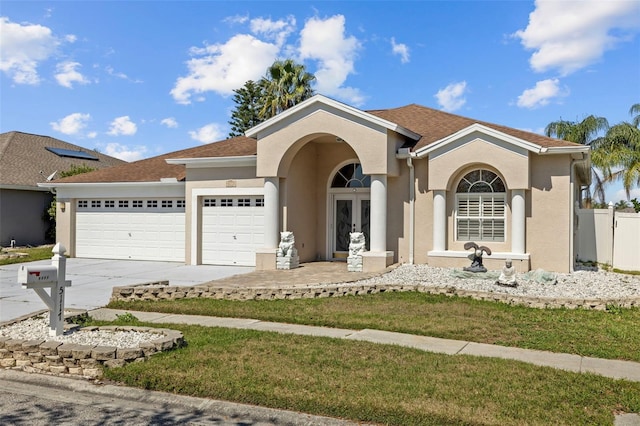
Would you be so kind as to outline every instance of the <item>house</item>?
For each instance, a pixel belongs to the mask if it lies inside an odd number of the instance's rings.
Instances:
[[[472,240],[493,250],[483,263],[496,270],[509,258],[520,271],[540,268],[562,272],[572,270],[574,254],[575,205],[589,178],[589,147],[463,117],[413,104],[386,110],[363,111],[318,94],[250,130],[243,136],[43,184],[56,189],[58,196],[58,238],[73,256],[178,261],[190,264],[253,265],[258,269],[274,269],[281,230],[293,231],[301,262],[345,258],[351,230],[365,233],[368,249],[363,258],[365,271],[381,270],[393,263],[425,263],[436,266],[457,267],[470,265],[464,243]]]
[[[18,245],[38,245],[46,242],[46,234],[50,225],[45,213],[54,197],[49,188],[39,187],[38,183],[53,181],[60,172],[69,170],[73,166],[87,165],[92,168],[99,169],[125,163],[121,160],[50,137],[14,131],[0,134],[0,246],[9,246],[12,240]]]

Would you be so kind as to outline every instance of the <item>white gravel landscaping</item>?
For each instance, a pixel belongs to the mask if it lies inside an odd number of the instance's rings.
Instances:
[[[531,276],[539,275],[542,271],[533,271],[527,274],[517,274],[517,287],[509,287],[497,285],[496,280],[499,275],[499,271],[490,271],[486,274],[478,274],[479,278],[460,278],[454,275],[460,273],[461,269],[455,270],[447,268],[439,268],[426,265],[402,265],[383,275],[366,280],[358,281],[357,284],[412,284],[439,287],[451,287],[456,289],[515,295],[519,296],[574,299],[614,299],[640,296],[640,276],[608,272],[591,268],[586,268],[570,274],[550,273],[555,279],[551,281],[533,280]]]

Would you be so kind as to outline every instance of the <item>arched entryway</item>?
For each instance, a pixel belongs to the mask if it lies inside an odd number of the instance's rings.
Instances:
[[[327,227],[328,233],[327,241],[329,245],[328,252],[333,259],[347,258],[351,232],[363,232],[365,236],[367,251],[370,247],[370,236],[371,198],[370,194],[371,178],[363,173],[361,163],[350,161],[345,164],[341,164],[331,176],[327,192],[328,196],[327,204],[330,210],[328,214],[329,223]]]

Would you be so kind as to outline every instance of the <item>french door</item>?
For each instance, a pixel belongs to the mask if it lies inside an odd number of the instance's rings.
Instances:
[[[352,194],[334,194],[333,199],[333,225],[332,232],[333,258],[345,258],[348,254],[350,238],[350,232],[363,232],[365,236],[367,250],[369,249],[370,235],[370,193],[360,193]]]

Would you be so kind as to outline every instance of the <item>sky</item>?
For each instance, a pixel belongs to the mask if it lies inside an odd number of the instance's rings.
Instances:
[[[636,0],[432,1],[0,1],[0,132],[16,131],[47,135],[128,161],[133,161],[225,139],[230,131],[229,118],[234,107],[233,92],[249,80],[258,81],[275,59],[294,58],[316,76],[314,91],[363,110],[392,108],[414,103],[489,122],[543,134],[545,126],[554,120],[580,120],[591,114],[606,117],[611,125],[630,120],[629,108],[640,101],[640,2]],[[607,190],[607,202],[626,198],[619,184]],[[640,197],[639,188],[631,196]]]

